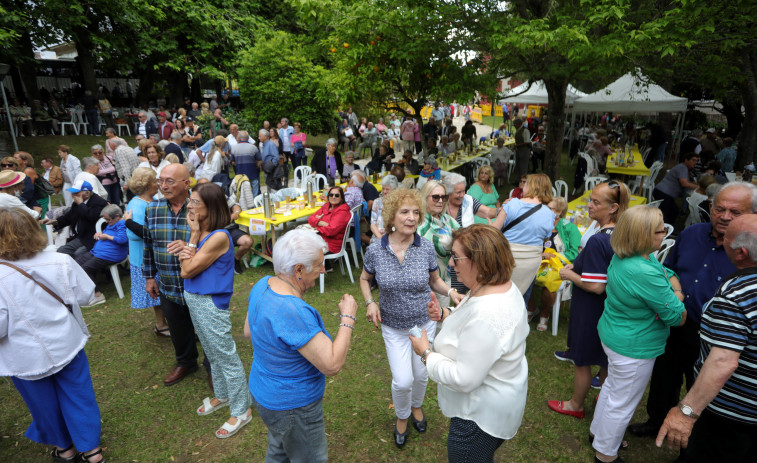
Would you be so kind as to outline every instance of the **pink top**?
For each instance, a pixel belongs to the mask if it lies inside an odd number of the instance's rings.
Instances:
[[[414,131],[415,126],[414,121],[408,120],[403,122],[401,126],[400,131],[401,139],[405,141],[414,141]]]
[[[421,141],[420,134],[420,130],[418,125],[416,124],[415,124],[413,129],[414,135],[414,140],[415,142],[419,142]]]
[[[304,147],[306,147],[307,146],[306,141],[306,134],[303,132],[298,133],[300,134],[296,133],[290,135],[290,142],[293,147],[296,141],[301,141]]]
[[[379,122],[376,126],[377,129],[380,133],[388,131],[387,130],[387,126],[383,123]]]

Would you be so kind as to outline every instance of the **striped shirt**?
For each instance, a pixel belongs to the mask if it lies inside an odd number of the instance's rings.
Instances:
[[[757,425],[757,266],[737,271],[720,286],[712,299],[704,306],[700,334],[700,357],[694,366],[697,375],[713,346],[741,353],[737,368],[714,399],[708,406],[709,410],[728,419],[752,425]]]
[[[181,271],[179,259],[167,251],[168,244],[176,240],[188,241],[190,237],[190,230],[186,220],[188,199],[176,215],[166,199],[150,202],[147,209],[145,222],[147,231],[144,240],[143,274],[146,279],[155,279],[156,273],[160,275],[159,285],[160,292],[170,300],[178,304],[185,305],[183,294],[183,280],[180,275]]]

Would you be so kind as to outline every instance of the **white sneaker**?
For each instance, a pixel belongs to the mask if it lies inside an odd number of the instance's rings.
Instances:
[[[86,308],[91,307],[98,305],[103,304],[106,302],[105,296],[101,294],[102,295],[96,296],[86,305],[82,307]]]

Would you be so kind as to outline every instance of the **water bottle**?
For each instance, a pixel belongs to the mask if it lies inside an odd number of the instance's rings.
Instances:
[[[382,179],[386,174],[386,166],[383,164],[382,163],[381,175]]]
[[[269,193],[265,192],[264,194],[263,192],[263,203],[264,217],[270,219],[272,215],[271,210],[272,206]]]
[[[306,199],[309,205],[309,207],[314,207],[314,197],[313,186],[311,182],[307,182],[306,191]]]

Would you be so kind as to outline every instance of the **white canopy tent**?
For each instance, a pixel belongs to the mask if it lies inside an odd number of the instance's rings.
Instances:
[[[530,89],[528,81],[506,92],[500,103],[515,103],[548,105],[548,93],[543,81],[537,81],[530,84]],[[566,105],[570,106],[579,98],[587,95],[569,84],[566,93]]]
[[[590,112],[600,113],[602,112],[648,114],[665,112],[679,113],[673,143],[673,147],[670,152],[672,156],[679,144],[688,103],[688,99],[684,97],[676,97],[643,76],[632,73],[628,73],[601,90],[577,99],[573,106],[573,111],[585,113]]]

